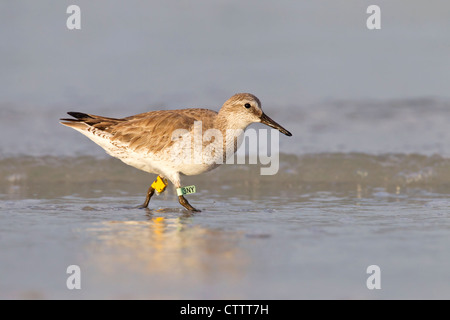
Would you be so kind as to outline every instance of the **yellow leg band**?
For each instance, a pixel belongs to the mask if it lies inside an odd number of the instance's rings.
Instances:
[[[156,180],[152,183],[151,187],[153,187],[158,193],[162,193],[165,189],[167,187],[168,183],[167,179],[163,178],[162,179],[159,175]]]

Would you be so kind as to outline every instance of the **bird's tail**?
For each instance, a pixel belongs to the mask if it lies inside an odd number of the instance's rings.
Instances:
[[[80,112],[69,112],[67,113],[74,118],[64,118],[60,119],[62,124],[66,126],[80,129],[87,126],[96,128],[96,129],[104,131],[118,123],[124,121],[123,119],[111,118],[100,116],[93,115]]]

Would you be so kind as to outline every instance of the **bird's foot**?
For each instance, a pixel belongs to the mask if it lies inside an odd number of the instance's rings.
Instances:
[[[191,206],[187,200],[181,195],[177,198],[179,198],[179,203],[188,210],[190,211],[197,212],[201,212],[201,210],[199,210]]]

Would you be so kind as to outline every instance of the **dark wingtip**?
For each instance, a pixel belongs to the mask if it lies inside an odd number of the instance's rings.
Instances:
[[[68,114],[74,118],[76,119],[68,118],[62,118],[59,120],[66,121],[70,121],[74,122],[79,121],[84,121],[84,120],[89,118],[91,119],[93,118],[89,115],[85,113],[77,112],[67,112],[67,114]]]
[[[92,118],[91,116],[85,113],[77,112],[68,112],[69,115],[77,119],[81,119]]]

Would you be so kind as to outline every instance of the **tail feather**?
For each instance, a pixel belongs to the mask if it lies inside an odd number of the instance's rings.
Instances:
[[[116,124],[120,122],[125,121],[124,119],[111,118],[93,115],[80,112],[69,112],[67,113],[74,118],[63,118],[59,120],[66,122],[60,122],[65,125],[74,127],[78,124],[85,124],[100,130],[105,130]]]
[[[63,118],[59,120],[66,121],[70,121],[81,122],[85,121],[89,119],[95,119],[90,115],[85,113],[77,112],[68,112],[68,114],[74,118],[76,119],[68,118]]]

